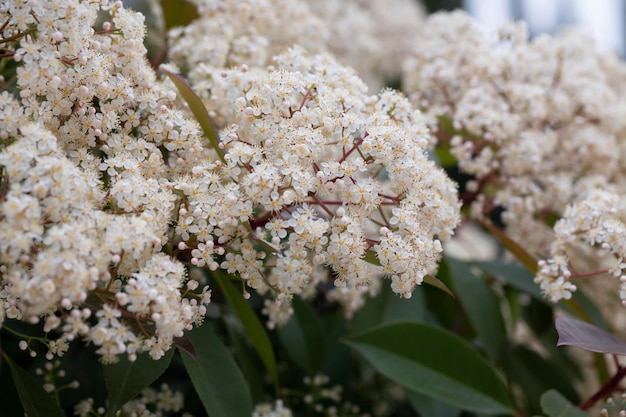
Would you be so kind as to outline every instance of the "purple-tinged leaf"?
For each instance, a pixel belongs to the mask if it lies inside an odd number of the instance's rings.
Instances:
[[[198,364],[198,359],[197,354],[193,345],[187,336],[184,335],[181,337],[174,338],[174,346],[180,350],[190,355],[193,360]]]
[[[602,329],[588,323],[568,317],[556,317],[556,327],[559,337],[557,346],[569,345],[593,352],[622,355],[626,355],[626,342],[625,342]]]

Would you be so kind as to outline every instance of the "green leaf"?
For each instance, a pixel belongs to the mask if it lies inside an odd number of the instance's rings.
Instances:
[[[454,298],[456,298],[455,294],[440,280],[437,278],[431,275],[426,275],[424,278],[423,282],[427,284],[431,285],[445,292],[449,295]]]
[[[278,374],[276,365],[274,352],[269,338],[263,326],[250,306],[243,297],[240,291],[238,291],[228,278],[216,271],[212,274],[218,284],[222,289],[231,307],[241,323],[250,341],[255,348],[267,370],[271,376],[275,386],[278,391]]]
[[[232,343],[234,356],[247,382],[253,404],[263,401],[264,391],[265,386],[262,375],[264,375],[262,367],[258,360],[258,357],[247,342],[245,335],[241,332],[236,323],[232,323],[225,321],[225,325],[228,331],[229,339]]]
[[[196,7],[191,3],[185,0],[160,0],[160,4],[163,12],[162,14],[165,21],[165,28],[168,32],[172,28],[178,26],[186,26],[199,16]]]
[[[183,77],[161,67],[160,70],[163,73],[173,82],[191,110],[196,120],[200,125],[206,137],[222,162],[226,165],[226,162],[222,151],[219,146],[219,141],[212,121],[202,101]]]
[[[445,330],[424,323],[412,322],[398,322],[380,326],[366,332],[349,337],[346,343],[366,358],[379,372],[409,389],[449,403],[465,410],[489,414],[511,413],[511,405],[505,385],[497,376],[491,366],[463,339]]]
[[[537,413],[541,411],[540,400],[543,393],[550,389],[555,389],[561,391],[570,401],[578,401],[579,399],[575,389],[572,384],[573,378],[566,372],[571,369],[560,367],[551,357],[549,361],[528,348],[521,346],[513,346],[506,348],[502,356],[502,366],[509,380],[516,383],[520,387],[520,391],[527,400],[528,410],[533,413]]]
[[[498,278],[503,282],[518,290],[523,292],[529,295],[545,304],[549,302],[541,293],[540,286],[533,282],[534,276],[527,268],[520,264],[500,261],[482,261],[472,263],[491,276]]]
[[[249,416],[252,412],[252,400],[244,377],[227,348],[215,333],[208,322],[187,333],[197,355],[198,362],[194,361],[193,357],[183,351],[180,351],[184,365],[195,389],[208,415],[212,417],[230,417]]]
[[[65,415],[60,407],[43,388],[41,383],[36,380],[32,375],[12,361],[7,355],[3,354],[2,356],[10,367],[13,380],[25,413],[30,417],[65,417]]]
[[[488,356],[494,363],[498,358],[502,347],[507,339],[504,321],[502,316],[498,299],[484,280],[473,273],[469,264],[450,257],[445,257],[453,287],[458,296],[460,301]]]
[[[414,292],[411,298],[407,299],[399,296],[391,290],[390,285],[382,285],[380,291],[376,297],[367,298],[363,307],[357,311],[351,321],[351,327],[353,332],[359,332],[380,324],[401,320],[424,321],[425,315],[425,303],[423,291],[418,290]]]
[[[544,304],[553,306],[543,295],[538,285],[533,280],[534,276],[532,272],[522,265],[511,263],[507,263],[496,261],[489,262],[472,262],[477,266],[487,273],[498,278],[515,288],[530,295],[537,300]],[[608,327],[601,312],[583,291],[579,288],[573,295],[572,299],[559,302],[565,309],[583,319],[605,329],[609,328]]]
[[[126,403],[131,400],[162,375],[169,365],[173,356],[174,350],[170,349],[160,360],[154,360],[146,353],[139,354],[134,362],[129,361],[126,356],[120,355],[119,362],[102,366],[105,383],[108,393],[107,416],[112,417]]]
[[[548,417],[587,417],[587,414],[581,410],[577,408],[558,392],[555,390],[549,390],[541,396],[541,405],[544,413],[546,413]]]
[[[292,306],[294,310],[294,314],[286,325],[278,329],[278,336],[287,353],[297,366],[310,375],[313,375],[319,371],[323,365],[326,356],[325,341],[326,340],[323,325],[321,321],[312,308],[307,302],[297,296],[294,297]]]
[[[449,405],[446,403],[427,396],[411,390],[407,390],[407,396],[412,408],[418,412],[420,416],[435,417],[458,417],[461,411],[457,408]]]

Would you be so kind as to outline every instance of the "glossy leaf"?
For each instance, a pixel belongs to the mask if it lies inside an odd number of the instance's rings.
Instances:
[[[129,361],[126,356],[120,355],[119,362],[102,366],[105,383],[108,393],[107,416],[114,416],[117,411],[126,403],[131,400],[163,374],[169,365],[173,356],[174,350],[170,349],[161,360],[154,360],[146,353],[140,354],[134,362]]]
[[[269,338],[265,329],[256,315],[250,306],[242,296],[241,291],[237,290],[230,280],[220,272],[214,272],[213,276],[223,291],[231,307],[241,323],[249,340],[255,348],[264,365],[268,371],[274,382],[276,389],[278,388],[278,374],[276,365],[274,352]]]
[[[345,342],[366,358],[379,372],[409,389],[454,405],[462,409],[488,414],[511,413],[511,406],[506,388],[489,364],[466,341],[447,331],[424,323],[412,322],[398,322],[384,325],[350,337]]]
[[[557,346],[562,346],[566,345],[573,346],[586,350],[594,352],[622,355],[626,355],[626,342],[603,330],[591,324],[565,316],[556,317],[556,328],[559,335]]]
[[[504,321],[501,313],[498,299],[482,278],[476,276],[468,263],[447,256],[445,259],[453,286],[466,313],[482,344],[485,351],[493,362],[500,356],[500,351],[507,338]]]
[[[558,392],[555,390],[549,390],[541,396],[541,405],[544,413],[549,417],[587,417],[588,414],[577,408]]]
[[[188,337],[192,344],[197,355],[198,363],[191,356],[183,351],[180,352],[185,367],[193,385],[208,415],[212,417],[232,417],[249,416],[252,412],[252,400],[244,377],[227,348],[215,333],[209,323],[204,323],[203,325],[189,332]]]
[[[367,298],[364,306],[356,312],[351,320],[351,327],[354,332],[362,331],[377,325],[394,321],[406,320],[417,321],[424,321],[425,315],[425,307],[424,292],[418,289],[413,293],[412,298],[406,299],[399,296],[391,290],[390,286],[383,284],[380,291],[376,297]]]
[[[287,324],[278,329],[278,336],[287,353],[298,367],[310,375],[313,375],[321,369],[326,355],[325,342],[325,334],[322,322],[308,303],[296,296],[293,300],[293,305],[294,313]]]
[[[42,387],[42,383],[38,381],[28,372],[13,362],[8,356],[3,354],[3,358],[10,367],[13,381],[25,413],[30,417],[64,417],[65,415],[59,406]]]
[[[193,90],[183,77],[170,71],[161,67],[160,71],[168,77],[175,85],[192,112],[196,120],[200,125],[205,135],[222,162],[226,163],[222,152],[219,146],[219,140],[211,119],[202,101]]]

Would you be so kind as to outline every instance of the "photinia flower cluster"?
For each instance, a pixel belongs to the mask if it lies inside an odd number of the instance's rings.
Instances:
[[[187,277],[191,270],[224,271],[242,282],[244,296],[250,287],[265,296],[269,327],[286,322],[294,294],[309,298],[319,291],[345,306],[348,316],[359,307],[365,294],[376,292],[384,276],[390,278],[392,290],[406,298],[436,267],[445,241],[458,223],[459,206],[455,184],[426,155],[433,141],[421,117],[401,94],[388,90],[372,97],[356,74],[327,55],[312,55],[297,47],[285,51],[270,64],[241,65],[222,69],[209,91],[195,84],[201,96],[219,98],[219,106],[220,145],[214,149],[204,137],[170,80],[159,78],[145,58],[143,16],[124,8],[122,2],[59,0],[55,1],[5,1],[0,4],[4,62],[13,68],[18,95],[0,94],[0,231],[0,319],[42,323],[43,330],[56,338],[44,340],[50,357],[63,354],[77,338],[94,345],[104,362],[114,362],[121,353],[133,360],[141,351],[160,359],[189,328],[202,324],[211,295],[209,287]],[[36,352],[30,341],[22,347]]]

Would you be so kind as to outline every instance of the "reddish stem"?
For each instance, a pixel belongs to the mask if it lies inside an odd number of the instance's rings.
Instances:
[[[349,155],[361,145],[363,141],[368,135],[367,131],[363,136],[355,142],[352,148],[345,153],[344,154],[342,158],[338,161],[340,164],[346,160]]]
[[[619,366],[617,371],[615,375],[603,386],[599,390],[586,400],[582,402],[577,407],[582,410],[588,410],[599,401],[609,396],[610,394],[618,389],[618,386],[622,380],[626,375],[626,367]]]

